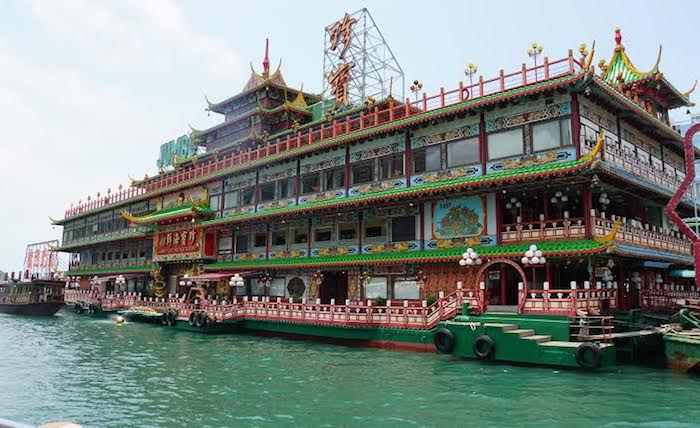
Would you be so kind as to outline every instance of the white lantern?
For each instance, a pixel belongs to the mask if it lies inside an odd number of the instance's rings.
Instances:
[[[467,265],[467,259],[463,259],[465,258],[459,260],[459,265],[463,267]]]
[[[466,264],[471,266],[472,265],[474,264],[474,260],[470,258],[465,260]]]
[[[481,265],[483,263],[482,259],[478,258],[475,261],[476,265]]]
[[[535,256],[535,254],[533,250],[529,250],[525,252],[525,256],[528,258],[531,258]]]
[[[532,244],[529,248],[529,250],[534,252],[535,251],[537,250],[537,246],[533,244],[533,246]]]
[[[472,259],[476,259],[478,258],[478,254],[474,252],[471,252],[469,255],[470,258]]]
[[[539,264],[540,262],[540,261],[539,257],[535,256],[531,258],[531,263],[534,264]]]
[[[462,254],[462,258],[465,259],[469,258],[469,252],[466,252]]]
[[[527,257],[523,257],[521,260],[522,263],[526,265],[529,264],[529,258]]]
[[[545,257],[539,257],[539,263],[541,264],[545,264],[546,260],[545,261]]]
[[[543,254],[541,250],[536,250],[534,253],[536,257],[542,257]]]

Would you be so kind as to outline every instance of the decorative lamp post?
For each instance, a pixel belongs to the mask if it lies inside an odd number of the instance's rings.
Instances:
[[[542,53],[543,49],[541,45],[536,42],[535,41],[527,51],[529,57],[533,58],[534,63],[535,77],[535,81],[539,80],[538,79],[537,60],[538,56]]]
[[[413,84],[408,88],[414,93],[416,103],[418,100],[418,96],[423,86],[423,84],[417,80],[414,80]]]
[[[506,209],[511,210],[513,216],[516,223],[520,223],[522,217],[517,215],[520,211],[522,207],[522,203],[515,197],[511,197],[509,201],[505,204]]]
[[[654,282],[657,290],[661,290],[663,282],[664,282],[661,274],[660,273],[656,273],[654,278]]]
[[[633,272],[631,279],[630,279],[633,284],[635,285],[636,289],[640,289],[641,287],[642,280],[641,276],[639,272]]]
[[[234,297],[237,293],[238,287],[242,287],[246,284],[245,283],[244,279],[239,275],[241,274],[236,273],[230,278],[229,282],[229,286],[233,288],[234,288]]]
[[[608,193],[602,192],[604,193],[601,193],[599,198],[598,201],[600,203],[602,211],[605,211],[610,203],[611,203],[611,201],[608,197]]]
[[[482,264],[483,260],[479,256],[472,248],[468,248],[465,253],[462,254],[462,258],[459,261],[459,265],[463,267],[470,266],[477,266]]]
[[[473,85],[473,77],[476,73],[478,71],[478,67],[473,63],[471,62],[465,67],[464,71],[465,75],[469,78],[470,85],[470,90],[474,90],[472,89]]]
[[[532,244],[529,248],[524,254],[520,261],[525,265],[530,265],[532,268],[532,283],[534,289],[535,281],[535,276],[536,272],[535,269],[537,265],[545,265],[546,261],[542,251],[538,249],[536,245]]]
[[[95,289],[99,286],[100,282],[98,277],[94,275],[90,282],[91,286],[91,289]]]
[[[126,285],[126,281],[123,275],[120,274],[115,280],[115,284],[118,288],[121,291],[125,291],[121,288]]]

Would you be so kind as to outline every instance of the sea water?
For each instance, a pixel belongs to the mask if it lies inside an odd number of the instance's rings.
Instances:
[[[51,318],[0,315],[0,417],[34,425],[54,420],[72,420],[86,427],[362,426],[582,426],[648,426],[700,426],[700,379],[673,373],[665,369],[623,366],[600,372],[589,373],[573,370],[485,363],[426,353],[400,352],[240,334],[210,336],[153,325],[130,323],[118,326],[112,319],[96,319],[63,311]]]

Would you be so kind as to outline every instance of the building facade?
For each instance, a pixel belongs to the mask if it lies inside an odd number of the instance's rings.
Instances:
[[[57,223],[65,228],[60,250],[72,254],[69,273],[85,287],[98,286],[110,291],[134,291],[161,296],[186,292],[195,278],[215,296],[263,296],[340,302],[372,299],[423,300],[453,289],[457,282],[486,291],[487,304],[538,308],[543,302],[542,290],[601,289],[612,299],[605,304],[621,309],[661,304],[674,296],[697,294],[694,282],[675,273],[693,264],[692,245],[667,218],[663,209],[685,176],[682,136],[669,125],[668,110],[690,105],[688,94],[679,92],[661,74],[658,61],[648,73],[637,70],[628,59],[618,31],[611,61],[593,67],[593,52],[582,51],[579,59],[571,52],[563,58],[486,79],[410,100],[385,99],[322,114],[321,97],[287,86],[279,68],[271,74],[266,51],[262,74],[254,71],[241,93],[216,104],[209,102],[208,110],[224,115],[223,123],[206,130],[194,130],[190,138],[206,152],[177,162],[172,169],[133,183],[132,187],[71,208]],[[228,279],[237,272],[246,279],[243,287],[229,287]],[[473,263],[458,263],[469,247],[476,255]],[[689,201],[681,204],[681,210],[693,211]],[[115,285],[118,275],[127,280]]]

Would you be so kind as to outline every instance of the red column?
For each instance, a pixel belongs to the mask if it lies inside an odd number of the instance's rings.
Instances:
[[[405,174],[407,182],[407,187],[410,187],[411,183],[410,184],[411,178],[411,158],[412,160],[411,151],[411,146],[410,131],[406,129],[405,136],[405,157],[404,155],[405,160],[404,162]]]
[[[501,264],[500,271],[500,289],[501,287],[500,293],[501,305],[506,305],[507,303],[507,289],[506,272],[506,268],[504,264]]]
[[[585,227],[585,239],[591,239],[592,235],[592,224],[591,217],[590,213],[592,208],[592,197],[591,186],[589,182],[583,184],[583,190],[582,194],[583,200],[583,211]]]
[[[499,246],[502,242],[503,213],[503,194],[498,192],[497,192],[495,196],[496,214],[496,229],[497,243]]]
[[[486,175],[486,164],[488,155],[487,146],[487,136],[486,131],[485,116],[483,112],[480,115],[479,131],[480,153],[482,168],[482,173]]]
[[[425,206],[424,201],[420,201],[419,204],[419,218],[420,226],[419,224],[420,235],[419,240],[420,238],[420,248],[422,251],[425,247],[425,212],[424,208]]]
[[[580,145],[581,124],[580,119],[580,111],[578,97],[576,93],[572,93],[572,111],[571,122],[572,142],[576,151],[576,158],[580,157],[581,150]]]
[[[346,147],[345,160],[345,184],[346,196],[349,196],[350,182],[350,148],[349,143]]]

